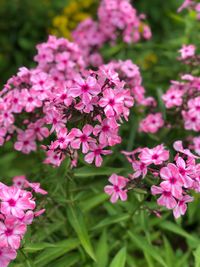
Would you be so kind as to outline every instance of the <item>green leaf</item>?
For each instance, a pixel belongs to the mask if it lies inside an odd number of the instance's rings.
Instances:
[[[124,169],[122,168],[114,168],[106,167],[98,168],[94,167],[90,166],[92,167],[86,167],[78,168],[74,170],[74,176],[77,177],[86,177],[86,178],[95,176],[110,175],[114,173],[118,174],[119,173]]]
[[[193,254],[194,254],[195,262],[195,267],[200,267],[200,245],[199,245],[196,250],[195,250]]]
[[[34,262],[37,267],[41,267],[46,266],[46,265],[59,257],[63,256],[63,255],[72,250],[76,248],[80,243],[78,239],[72,239],[72,238],[65,241],[62,241],[55,244],[55,247],[46,249],[36,258],[35,262]]]
[[[123,247],[116,255],[112,261],[110,265],[110,267],[124,267],[126,262],[126,247]]]
[[[124,214],[120,215],[114,215],[107,218],[103,220],[92,228],[92,230],[95,230],[109,225],[116,224],[120,222],[128,220],[130,217],[130,215],[128,214]]]
[[[197,238],[188,233],[178,225],[169,221],[164,221],[160,223],[159,226],[163,229],[167,230],[176,234],[186,238],[188,241],[192,242],[194,246],[198,244],[199,244],[200,240]]]
[[[70,267],[74,265],[75,264],[80,261],[80,255],[77,253],[72,253],[74,254],[64,256],[60,259],[56,261],[55,261],[51,264],[47,266],[49,267]]]
[[[101,194],[97,194],[99,195],[90,198],[86,200],[85,199],[83,203],[80,203],[80,207],[83,212],[87,212],[104,202],[104,201],[108,199],[108,195],[107,195],[103,193]]]
[[[23,250],[29,253],[33,253],[37,252],[41,250],[43,250],[50,247],[55,247],[55,245],[54,244],[42,242],[43,243],[35,243],[25,244],[25,248],[24,246]]]
[[[106,231],[103,231],[103,232],[99,241],[97,245],[96,254],[97,261],[98,262],[94,263],[94,267],[107,267],[108,261],[108,252],[109,250],[107,240],[107,235]]]
[[[91,244],[87,228],[86,227],[86,226],[83,215],[81,211],[78,207],[73,205],[69,205],[67,209],[68,219],[72,227],[75,231],[83,247],[88,254],[92,259],[96,261],[95,255]]]
[[[160,255],[159,251],[155,248],[157,247],[151,245],[147,243],[145,239],[139,236],[134,233],[134,235],[132,232],[128,231],[128,234],[133,242],[135,243],[138,248],[139,248],[144,252],[148,254],[164,267],[168,267],[164,260],[163,259]]]
[[[172,248],[170,243],[166,237],[164,235],[164,243],[165,253],[165,257],[168,267],[172,267],[174,266],[175,256],[173,250],[173,248]]]

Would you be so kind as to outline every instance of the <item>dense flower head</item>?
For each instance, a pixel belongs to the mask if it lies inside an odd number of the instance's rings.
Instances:
[[[38,64],[38,68],[51,75],[56,82],[65,80],[69,78],[71,79],[75,72],[84,68],[85,64],[82,53],[79,47],[76,43],[69,42],[66,38],[57,38],[54,36],[49,36],[48,41],[37,45],[37,50],[38,52],[34,59]]]
[[[117,179],[118,176],[114,174],[109,181],[114,185],[110,186],[106,186],[104,190],[107,194],[112,195],[111,202],[116,202],[120,198],[120,194],[123,193],[125,201],[127,198],[127,191],[139,186],[143,189],[145,188],[149,191],[149,184],[145,184],[145,177],[152,178],[151,189],[152,195],[159,195],[157,201],[158,205],[166,208],[172,210],[175,218],[178,218],[186,213],[187,207],[187,203],[192,202],[193,198],[190,194],[191,191],[200,192],[200,165],[198,162],[199,157],[190,151],[190,149],[183,147],[183,142],[179,140],[173,144],[174,149],[177,153],[171,162],[170,153],[162,144],[152,148],[140,147],[130,152],[122,151],[131,165],[132,166],[133,174],[129,174],[129,179],[126,178],[126,182],[120,183],[121,179]],[[138,182],[138,179],[143,179],[142,182]]]
[[[151,133],[156,133],[159,129],[163,127],[164,123],[164,121],[161,113],[154,113],[156,114],[151,114],[147,115],[147,117],[142,120],[141,121],[139,126],[139,130],[140,132]]]
[[[102,64],[103,60],[98,50],[100,48],[106,43],[116,43],[117,39],[121,37],[125,43],[134,43],[138,42],[142,38],[147,39],[147,40],[151,38],[151,31],[148,25],[143,22],[145,15],[138,15],[136,10],[131,4],[128,0],[101,0],[98,10],[98,16],[97,21],[90,18],[88,18],[80,23],[77,27],[72,34],[74,40],[83,50],[85,61],[89,64],[96,67]]]
[[[127,59],[129,60],[121,61],[123,60],[116,61],[112,61],[106,66],[110,68],[108,69],[113,69],[113,71],[119,73],[119,75],[120,79],[126,82],[126,87],[130,88],[132,96],[134,97],[134,99],[138,105],[149,106],[156,106],[156,102],[154,98],[152,97],[146,97],[145,94],[146,93],[145,89],[142,85],[142,79],[139,67],[135,64],[131,61],[133,60]]]
[[[127,62],[120,61],[121,68],[125,69],[125,72],[129,72],[128,76],[132,76],[132,87],[127,81],[122,79],[116,69],[111,64],[103,65],[95,71],[87,70],[83,71],[76,69],[70,79],[65,76],[60,80],[55,80],[49,68],[58,70],[56,65],[51,62],[48,67],[48,62],[42,59],[35,69],[21,68],[17,74],[8,80],[1,94],[0,103],[0,143],[1,145],[13,138],[15,150],[27,154],[37,150],[37,144],[40,143],[46,152],[46,158],[45,163],[59,166],[68,155],[74,163],[77,162],[77,152],[80,148],[83,154],[89,153],[85,157],[86,162],[90,163],[95,162],[96,166],[102,165],[102,155],[110,154],[110,150],[106,148],[120,143],[119,128],[123,121],[123,119],[128,120],[131,108],[134,104],[134,94],[132,89],[137,84],[141,82],[139,71],[135,64],[128,62],[136,70],[136,74],[130,75],[131,69],[127,70]],[[59,46],[61,42],[51,36],[47,43],[39,44],[39,51],[48,44],[49,47]],[[91,156],[94,151],[94,146],[101,147],[102,151],[97,158],[94,154],[95,161]],[[51,144],[47,146],[43,145],[46,141],[51,135]],[[74,122],[76,122],[77,128],[74,127]],[[66,43],[61,39],[62,43]]]
[[[200,118],[199,114],[200,106],[200,98],[199,94],[200,88],[200,81],[199,77],[195,77],[191,75],[183,75],[182,78],[182,82],[178,82],[176,83],[172,82],[172,84],[168,91],[162,96],[162,98],[167,109],[170,109],[175,107],[177,108],[175,112],[181,116],[184,124],[184,128],[187,130],[192,130],[198,132],[200,129]]]
[[[17,176],[13,178],[13,185],[8,186],[0,182],[0,266],[5,267],[10,263],[10,261],[15,259],[21,242],[27,230],[27,225],[32,224],[34,218],[42,214],[46,210],[41,210],[35,211],[36,206],[36,202],[32,192],[28,190],[33,189],[34,193],[35,192],[42,194],[47,194],[47,192],[41,188],[39,183],[32,183],[27,180],[25,176]]]

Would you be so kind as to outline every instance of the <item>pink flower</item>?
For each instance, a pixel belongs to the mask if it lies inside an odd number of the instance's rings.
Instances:
[[[108,185],[104,187],[104,189],[105,193],[111,196],[110,202],[111,201],[113,203],[118,202],[116,201],[120,198],[122,201],[126,201],[127,199],[127,189],[123,189],[126,187],[128,180],[128,179],[122,176],[118,176],[117,174],[112,174],[108,180],[113,185]]]
[[[75,84],[70,90],[70,96],[75,97],[76,97],[80,96],[82,100],[83,103],[87,105],[92,99],[92,97],[98,95],[101,91],[100,85],[98,84],[96,79],[93,77],[89,76],[86,80],[80,77],[75,80],[76,83]]]
[[[31,193],[25,194],[21,189],[14,187],[4,187],[0,192],[1,208],[1,212],[6,215],[12,215],[19,218],[24,216],[24,211],[28,209],[33,210],[35,207],[35,201],[32,200],[32,195]]]
[[[190,7],[193,2],[193,0],[184,0],[183,4],[179,7],[178,12],[180,12],[184,9]]]
[[[14,260],[16,258],[17,254],[15,250],[11,248],[5,247],[1,247],[0,245],[0,266],[3,267],[7,267],[9,265],[10,261]]]
[[[132,167],[135,172],[132,176],[133,179],[138,178],[140,176],[142,176],[143,179],[147,174],[148,169],[147,168],[146,164],[142,162],[138,161],[133,161],[132,163]]]
[[[75,135],[74,134],[72,131],[68,133],[68,132],[67,128],[62,128],[57,134],[57,140],[53,142],[50,146],[51,149],[55,149],[59,147],[59,148],[63,150],[67,148],[69,144],[74,138]]]
[[[88,152],[89,150],[89,143],[94,142],[96,142],[95,139],[94,139],[91,137],[90,136],[93,131],[93,127],[91,125],[87,124],[83,127],[82,131],[76,128],[72,129],[73,135],[74,133],[75,138],[71,143],[71,147],[75,149],[80,149],[81,144],[82,146],[82,151],[84,154]]]
[[[182,97],[184,93],[183,91],[177,89],[171,88],[166,92],[167,93],[163,95],[162,98],[165,104],[166,108],[170,108],[178,106],[181,106],[183,101],[182,98]]]
[[[33,136],[30,135],[30,132],[26,131],[27,132],[20,132],[17,137],[17,141],[15,142],[14,147],[17,151],[20,151],[26,154],[28,154],[32,151],[36,151],[37,147],[36,148],[36,143],[33,137]]]
[[[113,122],[112,119],[105,119],[102,121],[100,120],[101,125],[96,125],[94,128],[93,132],[95,136],[98,136],[99,134],[99,142],[102,144],[112,146],[116,144],[121,143],[121,138],[122,137],[118,136],[118,132],[119,126],[115,124],[115,120],[113,124]]]
[[[141,152],[138,157],[141,161],[142,162],[147,165],[147,166],[151,164],[160,165],[165,161],[167,161],[169,158],[169,151],[164,149],[164,147],[163,145],[159,145],[151,149],[147,148],[143,148]]]
[[[173,212],[174,216],[176,219],[180,217],[180,216],[185,214],[187,209],[187,204],[185,203],[191,202],[193,201],[193,197],[192,197],[188,195],[184,195],[180,200],[179,198],[177,205],[174,207]]]
[[[194,148],[195,152],[199,155],[200,155],[200,137],[195,137],[194,139],[193,137]]]
[[[191,175],[193,170],[193,166],[192,165],[186,166],[186,164],[184,160],[180,157],[178,157],[176,161],[176,163],[179,173],[180,177],[183,182],[184,187],[188,188],[192,187],[192,186],[194,182],[192,178],[189,176]]]
[[[168,187],[166,189],[164,185],[157,186],[153,185],[151,188],[151,192],[153,196],[154,195],[161,194],[157,201],[158,205],[167,207],[167,209],[173,209],[177,204],[177,203],[171,192]]]
[[[183,142],[179,140],[177,141],[175,141],[173,145],[173,147],[176,151],[186,155],[189,157],[193,158],[194,159],[198,159],[199,157],[195,155],[188,149],[184,149],[183,146]]]
[[[163,183],[162,181],[160,185],[169,190],[167,191],[170,191],[174,197],[179,198],[182,196],[182,188],[183,184],[179,174],[179,172],[175,164],[170,163],[166,165],[168,166],[166,167],[161,168],[160,173],[161,178],[165,180]]]
[[[64,154],[62,152],[58,152],[50,149],[50,151],[49,149],[46,153],[46,159],[44,161],[45,164],[51,164],[57,167],[59,167],[60,166],[62,162],[65,158]]]
[[[42,101],[36,96],[31,93],[31,91],[26,90],[28,89],[23,89],[22,93],[20,94],[22,94],[23,102],[25,105],[25,111],[28,112],[33,112],[35,108],[38,108],[42,106]]]
[[[10,219],[5,221],[5,223],[1,222],[0,223],[0,243],[2,247],[10,247],[13,249],[19,249],[21,240],[26,231],[26,225],[24,224],[17,224],[15,220],[16,219]]]
[[[156,133],[162,126],[163,128],[164,122],[161,113],[158,113],[154,114],[150,114],[144,119],[140,122],[139,129],[140,132],[151,133]]]
[[[182,59],[184,60],[189,58],[195,55],[196,47],[193,45],[183,45],[181,49],[179,51],[181,54],[181,59]]]
[[[91,143],[90,146],[90,151],[92,151],[88,153],[84,158],[85,161],[90,164],[94,161],[95,161],[95,163],[96,167],[100,167],[102,164],[103,160],[101,155],[107,155],[112,153],[112,151],[108,150],[104,150],[103,148],[105,147],[102,145],[97,145],[93,143]]]
[[[123,107],[124,97],[122,93],[119,93],[119,92],[112,89],[107,89],[103,92],[103,96],[99,101],[99,106],[104,108],[104,111],[106,115],[108,118],[113,117],[122,113],[123,113]]]
[[[49,131],[47,127],[44,127],[44,121],[41,119],[39,120],[34,123],[30,123],[28,127],[27,132],[29,134],[35,138],[35,137],[40,141],[44,140],[43,139],[48,137],[49,135]]]

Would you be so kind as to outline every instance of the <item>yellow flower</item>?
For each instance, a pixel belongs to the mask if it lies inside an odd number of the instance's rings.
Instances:
[[[61,14],[53,18],[52,23],[52,29],[50,29],[51,34],[55,34],[58,36],[66,37],[71,39],[71,33],[77,26],[80,22],[91,16],[91,13],[94,9],[96,3],[97,5],[97,0],[71,0],[71,2],[63,9]]]

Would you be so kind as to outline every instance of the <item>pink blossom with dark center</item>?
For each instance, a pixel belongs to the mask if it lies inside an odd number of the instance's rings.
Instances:
[[[128,179],[122,176],[118,176],[117,174],[112,174],[108,180],[112,185],[108,185],[104,187],[104,189],[105,193],[111,196],[111,197],[110,201],[113,203],[118,202],[116,201],[120,198],[122,201],[126,201],[127,199],[127,189],[125,189],[126,186],[128,181],[129,181]]]

